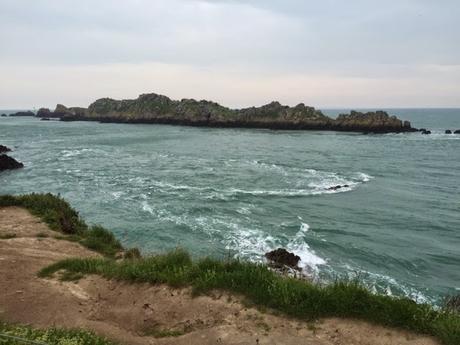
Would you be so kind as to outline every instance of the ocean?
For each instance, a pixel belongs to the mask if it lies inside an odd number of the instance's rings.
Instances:
[[[412,298],[418,301],[439,305],[445,296],[460,293],[460,135],[446,135],[444,129],[460,130],[460,109],[388,109],[390,113],[411,122],[414,127],[431,129],[432,135],[416,133],[375,135],[314,131],[273,131],[269,130],[201,128],[158,125],[104,124],[89,122],[40,121],[34,118],[0,118],[0,143],[13,148],[12,156],[25,164],[25,169],[0,173],[0,193],[18,194],[36,192],[58,193],[72,204],[88,222],[111,228],[126,247],[137,246],[145,253],[163,252],[179,246],[188,249],[194,256],[235,257],[260,262],[268,251],[282,246],[300,256],[303,267],[321,281],[331,281],[338,278],[359,279],[373,291]],[[350,109],[331,109],[323,112],[332,116]],[[349,185],[336,191],[327,189],[337,185]]]

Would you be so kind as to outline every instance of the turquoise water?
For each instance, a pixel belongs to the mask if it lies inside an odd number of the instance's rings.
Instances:
[[[145,253],[162,251],[179,246],[187,248],[196,256],[212,255],[217,257],[236,256],[260,262],[266,251],[282,246],[301,256],[304,267],[321,279],[330,280],[338,276],[358,276],[372,289],[390,294],[409,296],[420,301],[438,303],[445,294],[460,293],[460,135],[444,135],[444,129],[460,129],[460,110],[451,109],[413,110],[396,110],[391,112],[410,120],[415,127],[427,127],[434,132],[429,137],[418,133],[377,135],[311,131],[307,132],[179,127],[163,125],[134,125],[41,121],[31,118],[0,118],[0,143],[14,148],[13,156],[26,164],[23,170],[0,173],[0,193],[52,192],[61,194],[91,223],[99,223],[113,229],[126,246],[139,246]],[[337,184],[349,184],[348,188],[333,192],[326,189]],[[340,110],[327,110],[328,115],[336,115]]]

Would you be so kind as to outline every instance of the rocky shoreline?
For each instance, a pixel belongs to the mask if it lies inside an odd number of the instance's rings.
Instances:
[[[10,148],[3,145],[0,145],[0,172],[6,170],[10,170],[23,168],[24,167],[23,163],[17,161],[13,158],[7,155],[6,152],[8,152],[12,151]]]
[[[37,113],[37,117],[50,119],[55,118],[65,121],[94,121],[106,123],[160,124],[231,128],[253,128],[287,130],[322,130],[373,133],[397,133],[418,131],[407,121],[403,121],[383,111],[369,112],[365,113],[352,111],[348,114],[341,114],[335,119],[326,116],[321,111],[301,103],[293,107],[282,105],[278,102],[272,102],[263,106],[240,109],[231,109],[210,101],[189,99],[173,100],[165,96],[152,93],[140,95],[136,100],[116,100],[108,98],[104,98],[94,101],[88,108],[74,107],[66,107],[58,103],[54,111],[42,107]]]

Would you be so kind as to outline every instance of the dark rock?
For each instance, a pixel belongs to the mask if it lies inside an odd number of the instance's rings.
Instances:
[[[37,117],[44,118],[48,118],[52,116],[52,112],[47,108],[40,108],[37,113]]]
[[[445,134],[452,134],[452,131],[450,130],[445,130]]]
[[[425,132],[428,131],[424,128],[420,128],[419,131],[421,132]]]
[[[300,262],[300,257],[282,248],[278,248],[278,249],[272,251],[265,254],[265,257],[269,260],[274,264],[278,266],[287,266],[294,269],[299,269],[298,264],[299,260]]]
[[[11,149],[3,145],[0,145],[0,155],[1,153],[10,152],[11,150]]]
[[[340,185],[336,185],[338,186],[333,186],[326,189],[328,190],[337,190],[342,188],[342,186]]]
[[[5,114],[1,114],[1,117],[7,117],[9,115]]]
[[[50,118],[46,117],[43,117],[39,120],[44,121],[50,121]]]
[[[37,116],[41,118],[55,119],[59,119],[79,117],[86,115],[87,109],[83,108],[75,107],[68,108],[61,104],[57,104],[57,105],[54,111],[51,111],[47,108],[42,108],[38,110]]]
[[[427,135],[431,134],[431,131],[429,130],[424,130],[420,132],[422,133],[421,134]]]
[[[5,154],[1,154],[0,157],[0,171],[14,169],[23,168],[24,165],[13,158]]]
[[[31,116],[35,116],[35,113],[31,111],[21,111],[19,112],[13,113],[8,116],[10,116],[14,117]]]
[[[345,185],[338,185],[327,188],[327,190],[337,190],[343,188],[347,188],[350,186],[347,184],[343,184]]]
[[[459,130],[455,130],[454,133],[455,134],[460,134],[460,128]]]

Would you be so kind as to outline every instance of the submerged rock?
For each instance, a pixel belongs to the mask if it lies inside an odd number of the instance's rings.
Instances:
[[[11,151],[11,149],[3,145],[0,145],[0,154],[3,153]]]
[[[445,130],[445,134],[452,134],[452,131],[450,130]]]
[[[343,185],[341,185],[333,186],[326,189],[328,190],[333,190],[333,191],[343,188],[347,188],[350,186],[347,184]]]
[[[294,269],[298,270],[299,269],[298,264],[300,260],[300,257],[282,248],[278,248],[278,249],[272,251],[265,254],[265,257],[269,260],[270,260],[272,264],[274,264],[278,266],[287,266]]]
[[[1,114],[1,117],[7,117],[9,115],[5,114]]]
[[[422,133],[421,134],[427,135],[431,134],[431,131],[429,130],[424,130],[420,132]]]
[[[1,154],[0,157],[0,171],[14,169],[23,168],[24,166],[23,164],[17,161],[13,158],[5,154]]]
[[[460,128],[459,130],[455,130],[454,133],[455,134],[460,134]]]

